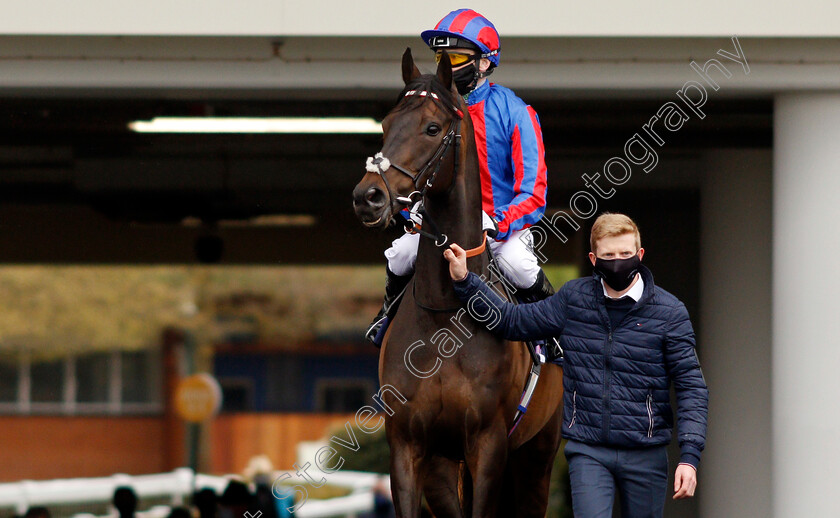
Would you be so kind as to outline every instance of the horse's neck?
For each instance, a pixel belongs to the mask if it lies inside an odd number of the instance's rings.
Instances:
[[[448,239],[444,247],[437,247],[432,239],[420,238],[416,265],[416,273],[415,293],[418,300],[425,304],[433,304],[437,307],[458,305],[458,300],[454,293],[447,262],[443,257],[443,251],[452,243],[456,243],[466,250],[480,246],[483,238],[481,211],[481,189],[477,163],[474,150],[468,147],[473,142],[465,142],[461,163],[463,168],[456,177],[453,187],[446,192],[427,197],[425,204],[426,212],[438,227],[439,232],[446,235]],[[480,274],[487,266],[486,253],[468,260],[468,269]]]

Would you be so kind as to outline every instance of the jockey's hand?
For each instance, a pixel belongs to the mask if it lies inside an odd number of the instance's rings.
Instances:
[[[499,232],[498,222],[488,214],[484,213],[482,222],[483,230],[486,231],[488,237],[495,239]]]
[[[446,249],[443,254],[445,259],[449,262],[449,269],[451,278],[455,281],[461,281],[465,279],[469,273],[467,269],[466,260],[467,258],[466,251],[456,244],[452,243],[449,249]]]
[[[499,232],[498,223],[494,221],[494,228],[492,229],[487,229],[487,236],[494,239],[498,236]]]

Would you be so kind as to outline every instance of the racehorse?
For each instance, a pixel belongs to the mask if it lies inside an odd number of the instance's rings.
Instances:
[[[355,215],[368,227],[386,228],[401,209],[422,198],[424,210],[420,241],[417,254],[415,274],[384,337],[379,358],[379,383],[395,387],[406,401],[386,417],[386,435],[391,449],[391,484],[397,518],[418,518],[423,495],[436,517],[545,517],[551,468],[560,443],[562,412],[562,371],[558,365],[544,364],[540,380],[525,416],[509,437],[517,407],[533,360],[523,343],[506,341],[495,336],[461,310],[442,251],[452,242],[473,250],[467,264],[471,272],[488,273],[489,258],[482,229],[480,174],[472,124],[465,103],[453,87],[451,63],[444,55],[435,74],[421,75],[408,48],[402,58],[402,73],[405,86],[396,105],[382,122],[384,137],[381,153],[368,161],[366,174],[353,190]]]

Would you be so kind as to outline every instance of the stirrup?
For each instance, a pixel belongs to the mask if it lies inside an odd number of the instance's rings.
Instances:
[[[377,347],[381,347],[382,342],[390,324],[390,317],[386,314],[379,322],[379,327],[376,334],[371,341]]]
[[[384,335],[383,329],[387,329],[388,317],[387,313],[383,313],[382,315],[374,320],[366,331],[364,337],[368,341],[380,348],[382,339]]]
[[[546,341],[545,348],[546,346],[547,361],[561,366],[563,365],[564,351],[557,337],[549,337]]]

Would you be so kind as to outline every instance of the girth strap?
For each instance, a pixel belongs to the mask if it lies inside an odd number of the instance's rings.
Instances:
[[[530,402],[537,386],[541,370],[542,364],[539,360],[532,364],[528,379],[515,415],[514,417],[513,424],[508,434],[508,438],[512,435],[525,415],[527,411]],[[539,351],[536,351],[539,356]]]

